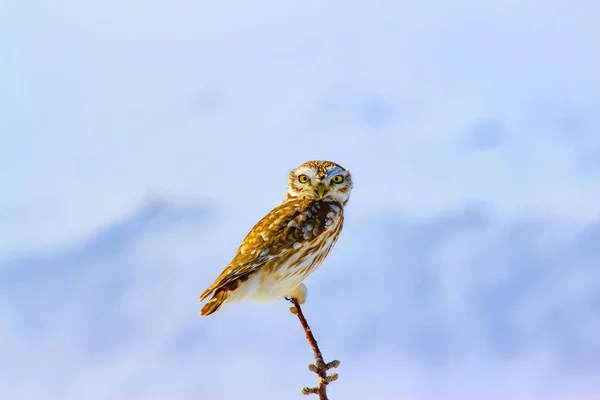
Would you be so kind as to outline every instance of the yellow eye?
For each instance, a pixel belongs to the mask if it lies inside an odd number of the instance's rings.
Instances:
[[[300,175],[298,178],[299,182],[304,183],[308,182],[310,180],[308,176],[306,175]]]
[[[342,175],[337,175],[333,177],[332,180],[333,183],[338,183],[338,184],[343,182],[344,179]]]

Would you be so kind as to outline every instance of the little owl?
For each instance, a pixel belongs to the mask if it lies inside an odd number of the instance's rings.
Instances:
[[[226,302],[251,301],[273,301],[286,297],[295,298],[301,305],[305,302],[307,295],[307,288],[302,282],[310,274],[318,268],[335,244],[342,229],[343,221],[343,210],[348,201],[352,187],[352,179],[349,171],[334,162],[326,161],[309,161],[290,171],[287,194],[283,202],[272,210],[256,224],[246,236],[233,259],[207,290],[198,299],[203,301],[212,295],[211,299],[201,309],[200,316],[206,316],[218,311]]]

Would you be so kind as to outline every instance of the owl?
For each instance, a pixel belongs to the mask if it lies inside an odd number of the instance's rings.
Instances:
[[[274,208],[253,227],[242,242],[232,260],[212,284],[198,297],[201,302],[212,296],[200,311],[200,316],[207,316],[217,311],[226,303],[245,301],[275,301],[285,297],[295,298],[301,305],[305,302],[307,295],[307,287],[301,282],[319,267],[335,244],[342,229],[344,217],[343,213],[353,186],[350,171],[331,161],[309,161],[292,170],[289,175],[287,194],[282,203]]]

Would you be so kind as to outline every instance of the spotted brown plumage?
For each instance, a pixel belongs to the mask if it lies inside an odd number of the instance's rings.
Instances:
[[[350,172],[337,164],[326,161],[310,161],[291,171],[287,195],[283,203],[274,208],[253,227],[239,247],[233,259],[213,283],[198,299],[202,301],[213,295],[202,309],[200,315],[205,316],[215,312],[225,303],[248,300],[276,300],[285,296],[296,297],[302,304],[306,297],[306,288],[301,282],[320,265],[335,244],[342,229],[344,217],[343,209],[348,200],[352,185]],[[301,175],[309,177],[300,179]]]

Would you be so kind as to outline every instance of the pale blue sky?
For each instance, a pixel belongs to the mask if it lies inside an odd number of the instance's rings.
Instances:
[[[331,159],[352,170],[356,182],[341,240],[321,269],[309,278],[309,302],[305,309],[326,357],[341,359],[340,380],[330,387],[331,399],[588,399],[600,392],[600,210],[600,88],[599,5],[592,1],[370,1],[186,1],[157,2],[65,0],[57,2],[4,0],[0,8],[0,398],[15,399],[296,399],[313,378],[306,368],[312,355],[285,301],[269,305],[231,305],[209,318],[199,319],[197,297],[229,261],[248,229],[284,196],[288,170],[309,159]]]

